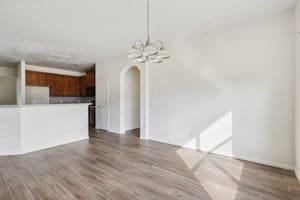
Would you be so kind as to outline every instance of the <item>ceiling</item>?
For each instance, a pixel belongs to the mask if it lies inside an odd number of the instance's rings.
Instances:
[[[137,39],[145,39],[146,0],[23,0],[0,0],[0,65],[11,65],[21,60],[34,64],[81,71],[91,67],[94,63],[112,58],[117,56],[126,54],[133,41]],[[240,22],[251,18],[276,12],[286,9],[294,5],[295,0],[151,0],[151,38],[168,41],[173,38],[179,38],[189,34],[198,33],[229,24]]]

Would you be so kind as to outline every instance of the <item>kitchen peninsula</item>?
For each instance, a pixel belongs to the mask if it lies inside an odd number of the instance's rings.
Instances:
[[[81,74],[84,76],[76,77],[82,73],[28,65],[23,60],[14,69],[14,73],[6,74],[2,74],[2,76],[7,76],[15,81],[15,99],[8,103],[0,105],[0,155],[14,155],[21,154],[78,141],[88,139],[89,135],[89,107],[91,104],[88,97],[82,97],[84,101],[65,102],[59,103],[53,102],[49,102],[49,98],[54,95],[58,95],[57,92],[61,90],[65,96],[58,98],[75,98],[80,95],[73,92],[76,87],[78,89],[74,91],[80,92],[85,89],[85,85],[76,84],[71,81],[76,80],[87,80],[85,72]],[[66,76],[51,74],[53,72],[66,73],[71,76]],[[27,73],[33,69],[49,73],[33,72]],[[82,81],[79,83],[89,83],[86,81]],[[62,79],[63,83],[56,82]],[[1,70],[6,72],[8,70]]]
[[[33,105],[14,105],[0,106],[0,155],[13,155],[26,153],[59,145],[78,141],[88,139],[88,132],[89,128],[88,123],[88,103],[83,103],[81,104],[55,104]]]

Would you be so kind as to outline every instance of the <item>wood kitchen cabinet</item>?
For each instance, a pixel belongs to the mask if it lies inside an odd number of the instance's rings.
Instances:
[[[86,96],[86,76],[82,77],[81,78],[81,94],[82,96]]]
[[[95,127],[95,106],[89,106],[89,124],[91,127]]]
[[[81,96],[81,84],[82,86],[80,78],[76,77],[65,77],[64,82],[65,80],[65,88],[66,86],[65,96]]]
[[[54,75],[50,74],[42,73],[38,73],[40,74],[39,77],[39,85],[42,86],[46,86],[44,87],[49,86],[51,85],[51,81],[52,81]]]
[[[26,85],[29,86],[40,86],[49,87],[50,89],[50,96],[86,96],[86,88],[89,87],[94,87],[95,85],[95,71],[91,71],[87,72],[87,75],[83,77],[75,77],[63,75],[54,74],[46,73],[31,71],[26,71]]]
[[[67,96],[65,95],[66,93],[65,81],[64,78],[66,77],[59,75],[51,75],[52,79],[52,80],[49,86],[50,86],[50,96]]]
[[[86,77],[86,87],[94,87],[95,85],[95,71],[94,70],[92,71],[88,71]]]
[[[39,86],[39,73],[30,71],[27,71],[26,74],[26,85],[31,86]]]

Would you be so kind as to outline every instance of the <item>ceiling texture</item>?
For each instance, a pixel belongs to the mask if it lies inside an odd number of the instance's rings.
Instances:
[[[127,53],[134,40],[139,39],[146,40],[146,0],[0,0],[0,65],[13,65],[22,59],[31,64],[48,66],[79,71],[83,71],[92,66],[97,62],[101,62]],[[151,26],[151,35],[153,40],[159,39],[167,42],[191,34],[196,34],[227,25],[242,22],[259,16],[266,15],[290,8],[294,5],[295,0],[151,0],[150,20]]]

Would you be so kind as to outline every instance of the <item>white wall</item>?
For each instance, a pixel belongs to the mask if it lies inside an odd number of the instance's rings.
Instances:
[[[17,103],[16,100],[16,79],[7,77],[1,77],[0,75],[0,105],[12,105]]]
[[[295,98],[295,171],[298,178],[300,181],[300,33],[300,4],[298,1],[295,8],[295,19],[296,28],[295,32],[296,36],[296,71],[295,76],[296,82],[295,93],[296,91]]]
[[[128,130],[139,128],[140,118],[140,73],[138,68],[134,67],[130,69],[126,72],[125,79],[125,129]]]
[[[15,67],[4,67],[0,66],[0,105],[9,105],[16,104],[16,86],[17,68]]]
[[[293,12],[290,10],[285,12],[246,23],[202,35],[195,35],[177,42],[168,48],[171,58],[166,64],[150,66],[150,81],[149,108],[150,112],[149,131],[151,139],[226,155],[231,155],[245,159],[281,167],[292,169],[294,164],[293,120],[294,60],[294,25]]]
[[[109,78],[109,122],[108,131],[116,133],[125,133],[125,120],[123,123],[121,119],[123,115],[125,119],[125,100],[122,104],[122,109],[120,100],[121,98],[120,93],[123,88],[125,93],[125,87],[121,88],[121,82],[124,87],[123,79],[125,80],[125,76],[128,69],[136,65],[129,60],[126,56],[121,56],[105,62],[98,62],[96,65],[96,79],[102,76],[105,76]],[[140,73],[140,77],[141,99],[140,104],[141,112],[140,118],[141,126],[140,124],[141,137],[146,135],[144,132],[146,129],[147,124],[146,123],[145,115],[141,113],[147,113],[147,111],[144,98],[145,99],[147,94],[145,93],[147,84],[147,78],[145,74],[146,69],[144,65],[138,66]],[[120,125],[124,123],[124,128]]]
[[[294,87],[294,24],[293,11],[289,10],[278,14],[204,34],[195,35],[184,38],[179,38],[175,41],[169,43],[168,50],[171,56],[170,60],[162,64],[148,66],[149,86],[149,117],[148,126],[150,139],[199,149],[236,157],[280,167],[292,169],[294,165],[293,119]],[[97,63],[98,70],[97,75],[110,76],[110,130],[117,133],[120,128],[120,73],[123,68],[133,64],[124,56],[102,63]]]
[[[0,105],[0,155],[14,155],[20,153],[20,109],[17,107],[3,107],[3,109]]]
[[[15,67],[8,67],[0,66],[0,77],[7,77],[15,79],[17,78],[17,68]]]

